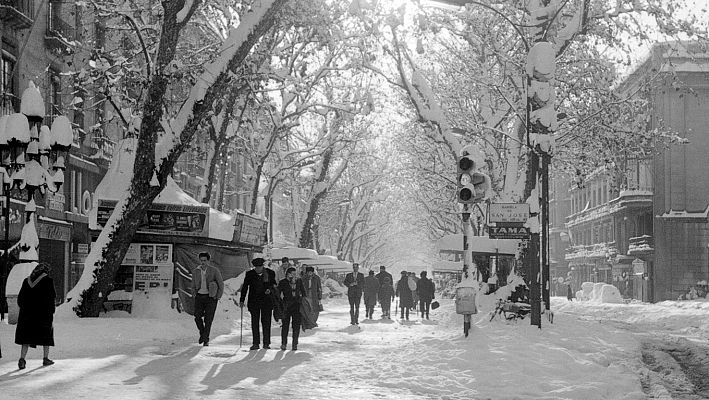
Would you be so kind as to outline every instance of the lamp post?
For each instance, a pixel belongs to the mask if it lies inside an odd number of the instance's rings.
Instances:
[[[59,116],[54,119],[51,129],[43,124],[45,109],[40,90],[30,81],[21,98],[20,113],[16,113],[0,118],[0,172],[2,179],[4,230],[4,249],[2,267],[0,274],[0,301],[6,306],[6,282],[9,270],[10,231],[10,195],[13,190],[27,190],[27,203],[25,209],[26,216],[20,239],[20,261],[38,261],[38,249],[39,243],[35,225],[36,217],[35,192],[45,194],[47,190],[55,194],[60,188],[64,181],[65,160],[68,154],[73,138],[71,123],[65,116]]]

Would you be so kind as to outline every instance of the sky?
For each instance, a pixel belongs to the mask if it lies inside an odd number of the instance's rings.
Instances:
[[[240,310],[233,303],[238,282],[230,279],[217,310],[210,347],[199,346],[192,317],[167,310],[161,319],[141,318],[116,310],[95,319],[78,319],[65,309],[60,309],[55,319],[56,345],[49,354],[57,363],[50,367],[41,367],[41,349],[30,349],[25,370],[17,370],[19,347],[13,344],[14,326],[0,323],[3,357],[0,361],[0,394],[12,393],[14,398],[36,398],[58,400],[90,398],[155,400],[160,399],[308,399],[312,398],[389,399],[634,399],[657,398],[689,388],[692,383],[668,352],[681,348],[709,366],[709,300],[657,303],[604,304],[593,301],[571,302],[559,297],[552,298],[553,324],[544,316],[542,329],[529,325],[528,319],[517,322],[488,318],[495,297],[479,298],[480,313],[473,316],[473,327],[468,338],[463,337],[461,316],[456,314],[454,300],[438,298],[442,307],[430,312],[430,321],[412,313],[409,320],[382,320],[377,306],[373,320],[360,319],[360,326],[350,326],[347,301],[341,298],[326,299],[318,328],[302,333],[298,351],[262,350],[250,352],[251,336],[248,312],[244,312],[243,332]],[[274,348],[281,344],[276,324],[271,331]],[[643,355],[653,355],[652,366],[643,361]]]

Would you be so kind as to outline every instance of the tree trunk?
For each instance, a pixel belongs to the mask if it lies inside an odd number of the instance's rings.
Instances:
[[[179,132],[174,133],[179,136],[179,142],[172,147],[161,164],[157,175],[160,183],[160,187],[150,187],[150,181],[155,170],[155,152],[158,132],[162,132],[161,122],[163,115],[162,105],[170,76],[163,71],[174,58],[180,31],[184,25],[176,21],[176,15],[183,8],[184,1],[163,2],[165,17],[155,66],[148,89],[148,95],[143,108],[143,118],[139,135],[132,181],[127,197],[118,203],[108,223],[110,229],[104,229],[96,243],[106,244],[92,250],[86,261],[92,260],[93,264],[87,263],[82,280],[87,273],[94,275],[89,287],[79,293],[74,308],[77,315],[84,317],[97,317],[102,309],[102,304],[120,266],[123,258],[135,234],[147,208],[164,187],[176,161],[190,144],[199,124],[213,106],[218,97],[223,94],[229,79],[229,73],[222,72],[201,98],[194,98],[190,117]],[[275,15],[288,0],[275,0],[238,48],[232,59],[227,63],[227,70],[232,71],[242,63],[255,43],[273,24]],[[195,7],[200,3],[195,1]]]
[[[301,233],[299,243],[299,247],[304,248],[312,248],[314,243],[313,236],[313,229],[315,222],[315,217],[318,211],[321,199],[324,199],[328,191],[327,189],[317,191],[312,198],[306,217],[301,229]],[[315,182],[313,186],[317,189],[319,183],[325,182],[332,158],[333,152],[331,146],[323,155],[323,159],[320,174]]]

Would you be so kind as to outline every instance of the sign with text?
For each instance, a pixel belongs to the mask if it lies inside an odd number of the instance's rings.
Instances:
[[[517,226],[490,226],[489,229],[489,238],[494,239],[524,239],[529,238],[531,233],[529,227]]]
[[[136,266],[134,274],[134,290],[147,291],[153,291],[158,290],[165,291],[169,293],[172,289],[173,275],[173,266],[163,266],[153,265],[151,266]]]
[[[523,203],[494,203],[489,205],[489,223],[526,223],[529,217],[530,212],[529,209],[529,204]]]
[[[197,206],[174,204],[152,204],[148,208],[138,231],[144,233],[152,233],[185,236],[207,236],[208,232],[209,210],[209,206]],[[112,213],[118,201],[100,199],[98,203],[97,216],[97,224],[102,227],[106,224]]]
[[[243,215],[240,235],[238,241],[241,243],[257,246],[264,246],[267,242],[267,221],[247,215]]]

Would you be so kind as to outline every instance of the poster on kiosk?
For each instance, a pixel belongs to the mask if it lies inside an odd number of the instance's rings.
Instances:
[[[156,244],[132,243],[124,258],[122,265],[132,267],[134,271],[133,276],[132,314],[136,316],[158,318],[169,315],[173,285],[173,278],[174,266],[172,262],[172,244]]]

